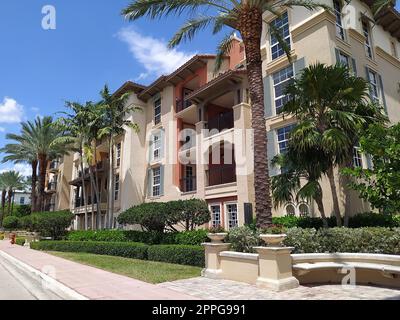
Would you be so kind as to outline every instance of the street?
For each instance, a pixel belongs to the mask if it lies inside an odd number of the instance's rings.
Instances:
[[[28,275],[23,273],[18,270],[2,257],[0,255],[0,300],[62,300],[58,296],[48,290],[43,289],[41,283],[35,280]]]

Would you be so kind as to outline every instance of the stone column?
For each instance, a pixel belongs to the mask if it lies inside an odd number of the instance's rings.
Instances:
[[[292,275],[292,262],[291,253],[294,248],[290,247],[255,247],[259,255],[259,276],[256,285],[261,288],[270,289],[274,291],[283,291],[293,289],[299,287],[299,281]]]
[[[204,146],[204,136],[203,131],[205,127],[205,122],[201,121],[196,124],[196,131],[197,135],[196,140],[196,173],[197,195],[199,198],[204,199],[205,197],[205,187],[207,186],[206,177],[205,173],[208,162],[205,158],[203,152],[206,150],[203,150]]]
[[[221,262],[220,253],[224,251],[228,251],[231,244],[227,243],[203,243],[205,250],[205,263],[206,267],[202,271],[202,276],[207,278],[216,279],[220,279],[222,271],[220,268]]]

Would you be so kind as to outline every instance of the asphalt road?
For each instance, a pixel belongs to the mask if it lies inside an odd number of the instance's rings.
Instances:
[[[0,256],[0,300],[61,300],[61,298],[56,295],[52,292],[42,287],[42,284],[32,278],[27,274],[23,273],[17,269],[7,261]]]

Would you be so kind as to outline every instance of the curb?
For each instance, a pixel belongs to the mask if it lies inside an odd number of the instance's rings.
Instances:
[[[32,277],[37,281],[40,282],[48,288],[54,293],[63,299],[68,300],[89,300],[88,298],[82,295],[61,283],[55,279],[39,271],[19,260],[4,252],[0,250],[0,256],[2,257],[14,266],[19,270],[28,275]]]

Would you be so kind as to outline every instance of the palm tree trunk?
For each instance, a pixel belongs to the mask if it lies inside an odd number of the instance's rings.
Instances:
[[[328,223],[326,217],[323,201],[323,198],[321,194],[314,199],[316,203],[322,219],[324,228],[328,228]]]
[[[340,211],[338,195],[337,191],[337,187],[335,181],[333,167],[330,167],[327,172],[327,174],[331,189],[333,201],[333,207],[334,213],[336,217],[338,227],[342,227],[342,219]]]
[[[82,192],[84,211],[85,218],[84,225],[84,229],[87,230],[88,230],[88,214],[87,201],[85,183],[85,178],[83,160],[83,152],[81,148],[80,157],[80,165],[82,174],[81,176],[82,188]]]
[[[111,229],[114,227],[114,209],[115,197],[114,192],[115,194],[114,188],[115,190],[114,163],[114,146],[113,139],[111,136],[110,140],[110,144],[109,153],[110,157],[109,164],[109,179],[108,183],[109,183],[108,193],[109,193],[108,197],[109,201],[108,228]]]
[[[11,208],[11,212],[13,212],[14,206],[15,193],[12,189],[12,201]]]
[[[101,229],[101,219],[102,215],[101,208],[101,193],[102,191],[99,185],[99,181],[98,170],[96,167],[95,174],[95,189],[97,204],[97,212],[96,227],[98,230]],[[94,157],[96,165],[97,165],[97,153],[96,146],[94,152]],[[96,140],[95,142],[95,146],[97,144]]]
[[[7,207],[8,215],[12,214],[11,213],[11,209],[12,197],[13,192],[11,187],[8,191],[8,209]]]
[[[48,162],[47,159],[47,155],[43,154],[38,155],[39,163],[39,184],[38,191],[39,195],[38,196],[38,201],[37,210],[42,212],[44,208],[43,209],[45,194],[45,185],[47,166]]]
[[[254,185],[258,187],[255,190],[255,208],[257,220],[257,226],[260,228],[266,228],[272,224],[272,206],[271,183],[269,174],[267,150],[267,136],[265,116],[264,95],[264,90],[262,72],[262,61],[260,48],[262,29],[262,12],[256,8],[245,7],[239,12],[238,26],[245,46],[249,86],[249,90],[252,106],[252,126],[254,133]]]
[[[92,169],[92,166],[89,170],[91,186],[91,197],[92,201],[91,206],[91,214],[92,212],[91,221],[91,226],[92,230],[95,230],[95,195],[94,188],[95,190],[93,174]]]
[[[32,169],[31,194],[31,212],[36,212],[37,210],[37,206],[36,208],[37,202],[37,195],[36,191],[37,183],[37,170],[38,162],[37,160],[33,160],[31,164]]]

